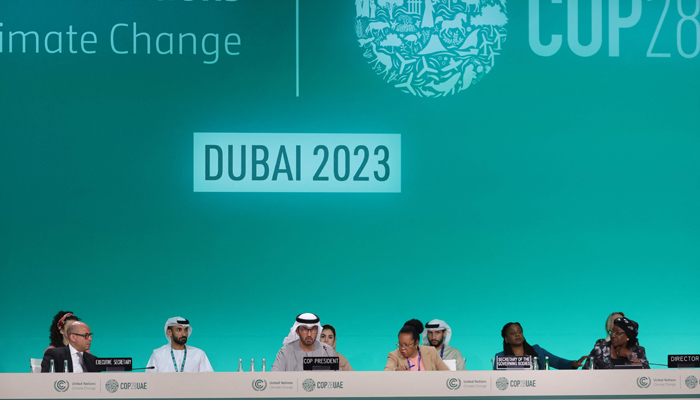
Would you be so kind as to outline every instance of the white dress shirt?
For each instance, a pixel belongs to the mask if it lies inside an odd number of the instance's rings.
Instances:
[[[83,353],[79,352],[75,349],[69,343],[69,347],[73,366],[73,372],[76,373],[83,373],[84,371],[82,358],[83,360]]]

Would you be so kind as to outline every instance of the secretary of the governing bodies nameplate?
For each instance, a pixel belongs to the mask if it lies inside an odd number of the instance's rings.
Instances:
[[[227,133],[194,133],[194,192],[401,192],[401,134],[315,134]]]

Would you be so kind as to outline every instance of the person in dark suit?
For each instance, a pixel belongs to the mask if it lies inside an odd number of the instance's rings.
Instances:
[[[50,372],[50,368],[51,360],[53,360],[55,372],[64,372],[64,361],[67,361],[68,372],[98,372],[96,365],[96,361],[97,357],[87,352],[91,345],[93,335],[90,331],[89,327],[86,323],[76,321],[68,327],[67,331],[69,342],[68,346],[46,349],[41,366],[41,372]]]

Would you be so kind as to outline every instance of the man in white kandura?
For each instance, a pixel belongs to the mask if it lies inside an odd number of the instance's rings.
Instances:
[[[457,349],[448,345],[452,335],[451,327],[445,323],[447,322],[437,319],[435,319],[425,324],[426,329],[423,335],[423,344],[433,346],[446,364],[451,367],[450,359],[456,361],[456,370],[465,370],[465,362],[461,352]]]
[[[169,343],[153,351],[148,363],[147,372],[213,372],[211,365],[204,351],[198,348],[186,345],[187,339],[192,333],[192,328],[189,324],[189,321],[181,317],[174,317],[167,320],[165,326],[165,334]]]
[[[283,341],[283,346],[279,351],[273,364],[271,370],[274,371],[303,371],[303,357],[336,357],[336,354],[332,347],[317,340],[319,334],[322,329],[319,318],[314,314],[310,313],[305,313],[297,316],[295,323],[290,330],[289,334]]]

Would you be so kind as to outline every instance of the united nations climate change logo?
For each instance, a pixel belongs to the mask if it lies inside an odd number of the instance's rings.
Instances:
[[[262,379],[257,379],[252,382],[252,386],[255,391],[262,391],[266,389],[267,385],[267,384],[266,380]]]
[[[637,379],[637,385],[641,388],[645,389],[649,387],[651,384],[651,379],[648,377],[642,376]]]
[[[698,379],[695,376],[691,375],[685,379],[685,383],[686,385],[689,389],[693,389],[697,387],[698,383]]]
[[[496,387],[500,390],[504,390],[508,388],[508,379],[504,377],[501,377],[497,379],[496,383]]]
[[[314,390],[315,388],[315,382],[313,379],[309,378],[310,379],[306,379],[302,384],[303,389],[308,392],[310,392]]]
[[[56,380],[54,384],[54,389],[58,392],[65,392],[68,390],[69,386],[69,382],[65,380]]]
[[[112,378],[105,383],[105,389],[110,393],[114,393],[118,390],[119,386],[118,382]]]
[[[446,384],[448,389],[452,390],[456,390],[460,388],[461,386],[461,380],[457,378],[448,378]]]
[[[452,95],[467,89],[470,85],[479,81],[494,67],[496,58],[500,53],[507,36],[506,26],[508,19],[505,0],[355,0],[356,9],[355,30],[359,44],[374,71],[389,83],[403,91],[419,97],[434,97]]]

